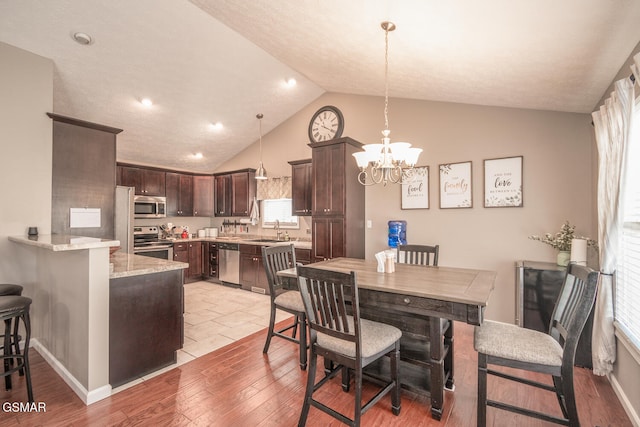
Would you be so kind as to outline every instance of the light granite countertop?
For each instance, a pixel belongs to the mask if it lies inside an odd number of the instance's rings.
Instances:
[[[9,236],[8,239],[13,242],[30,246],[34,246],[53,251],[68,251],[90,249],[115,246],[119,246],[120,242],[116,240],[88,237],[68,235],[49,234],[51,235],[21,236]]]
[[[110,256],[110,279],[149,274],[188,268],[189,264],[187,263],[161,259],[137,255],[116,252]],[[113,265],[113,269],[111,271],[111,265]]]
[[[218,242],[233,243],[265,246],[284,245],[293,244],[295,248],[304,249],[312,249],[312,242],[308,240],[298,240],[282,241],[284,240],[276,241],[272,240],[264,241],[259,241],[260,237],[258,236],[220,236],[216,237],[197,237],[184,239],[180,238],[172,238],[168,240],[174,243],[199,241],[206,242]],[[262,237],[265,239],[269,239],[269,237]]]

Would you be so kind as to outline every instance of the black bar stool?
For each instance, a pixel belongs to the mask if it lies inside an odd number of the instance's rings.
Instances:
[[[34,402],[32,388],[28,358],[30,335],[30,320],[29,311],[32,300],[29,298],[17,295],[0,296],[0,321],[4,322],[5,326],[2,358],[4,362],[4,371],[0,376],[5,377],[5,382],[6,390],[11,390],[11,374],[17,371],[22,375],[26,376],[28,400],[30,402]],[[17,332],[20,320],[22,320],[25,330],[24,351],[20,354],[19,343],[19,338]],[[13,322],[14,326],[14,333],[12,334],[11,326]],[[15,360],[15,366],[11,363]],[[16,351],[11,351],[13,347]]]
[[[13,284],[0,284],[0,296],[22,296],[23,287],[19,285]],[[20,337],[18,333],[18,322],[16,322],[13,335],[12,346],[14,346],[17,353],[19,353],[19,345]],[[0,350],[4,349],[4,344],[0,344]],[[12,359],[9,363],[13,363]],[[0,335],[1,338],[5,335]],[[7,322],[11,322],[9,319]]]

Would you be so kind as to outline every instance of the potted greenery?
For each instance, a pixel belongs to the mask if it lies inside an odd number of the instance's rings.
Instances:
[[[560,231],[554,234],[547,233],[543,236],[533,235],[528,238],[537,241],[548,244],[559,251],[557,258],[557,264],[563,266],[569,265],[571,246],[573,239],[583,239],[587,241],[587,247],[597,248],[597,242],[594,240],[587,237],[575,235],[575,226],[570,225],[568,219],[561,227]]]

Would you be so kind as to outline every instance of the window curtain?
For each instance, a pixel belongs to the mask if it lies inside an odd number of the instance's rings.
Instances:
[[[634,105],[634,93],[633,84],[629,77],[615,82],[615,90],[599,110],[592,113],[599,159],[598,164],[598,187],[597,192],[599,261],[603,273],[598,284],[597,297],[594,309],[594,316],[592,336],[592,352],[593,372],[597,375],[606,375],[612,371],[616,356],[614,329],[613,292],[613,275],[615,271],[618,252],[618,244],[622,229],[623,202],[622,198],[626,163],[626,154]],[[640,58],[636,54],[636,60]]]
[[[257,200],[291,198],[292,191],[291,176],[284,176],[280,177],[269,178],[266,180],[257,180]]]

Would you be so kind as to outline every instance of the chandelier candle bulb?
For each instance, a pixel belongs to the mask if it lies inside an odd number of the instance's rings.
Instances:
[[[577,264],[586,266],[587,262],[587,245],[588,243],[586,239],[572,239],[571,244],[571,251],[570,260],[577,263]]]

